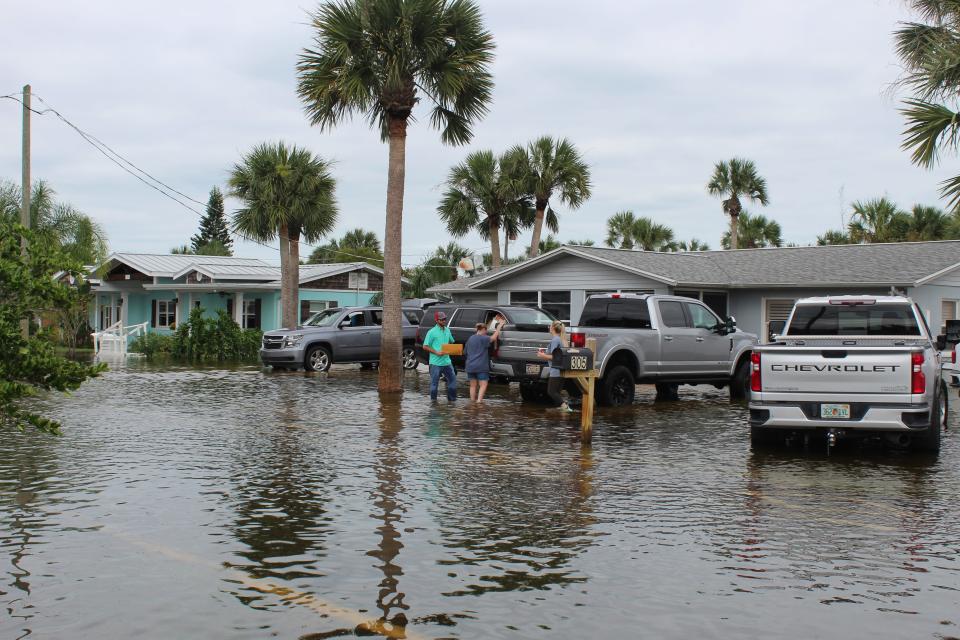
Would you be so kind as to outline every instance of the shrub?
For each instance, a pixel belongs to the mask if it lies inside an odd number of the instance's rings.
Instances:
[[[224,310],[220,310],[215,318],[204,318],[203,310],[198,308],[191,311],[189,318],[186,322],[181,322],[172,338],[172,352],[175,357],[192,361],[255,360],[258,356],[263,332],[255,329],[242,330],[239,326]]]
[[[151,359],[157,356],[170,356],[174,350],[174,340],[173,336],[154,333],[147,333],[136,338],[130,343],[129,351],[143,354],[147,359]]]

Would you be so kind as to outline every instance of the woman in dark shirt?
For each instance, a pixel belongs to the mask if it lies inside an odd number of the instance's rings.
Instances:
[[[489,381],[490,362],[489,349],[490,345],[498,339],[501,328],[505,321],[504,317],[499,315],[495,318],[494,325],[495,329],[493,335],[487,335],[487,326],[481,322],[476,325],[476,333],[465,342],[465,368],[469,382],[471,401],[482,403]]]

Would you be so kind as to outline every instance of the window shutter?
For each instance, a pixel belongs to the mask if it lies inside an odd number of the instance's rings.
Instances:
[[[177,315],[178,299],[174,298],[171,302],[172,308],[168,310],[172,315],[171,323],[176,324]]]
[[[261,314],[262,300],[261,298],[257,298],[254,305],[255,309],[254,316],[254,328],[259,329],[261,328]]]
[[[151,327],[157,328],[158,324],[157,311],[157,302],[155,299],[151,301]]]
[[[234,297],[232,297],[227,299],[226,304],[227,313],[232,319],[234,316]]]

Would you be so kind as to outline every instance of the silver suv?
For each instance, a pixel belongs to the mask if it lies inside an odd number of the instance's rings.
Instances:
[[[296,328],[271,331],[264,334],[260,354],[262,362],[275,368],[296,369],[302,367],[308,371],[327,371],[333,363],[359,363],[370,368],[379,362],[380,354],[382,307],[360,307],[328,309],[315,314],[302,325]],[[402,360],[404,369],[415,369],[417,364],[414,342],[419,310],[404,308],[402,314],[403,355]]]

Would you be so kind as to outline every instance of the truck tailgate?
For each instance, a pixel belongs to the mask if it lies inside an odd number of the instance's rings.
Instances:
[[[761,383],[763,392],[777,392],[846,394],[909,394],[911,389],[911,350],[906,348],[861,348],[788,347],[778,346],[768,349],[760,348],[761,360]]]

